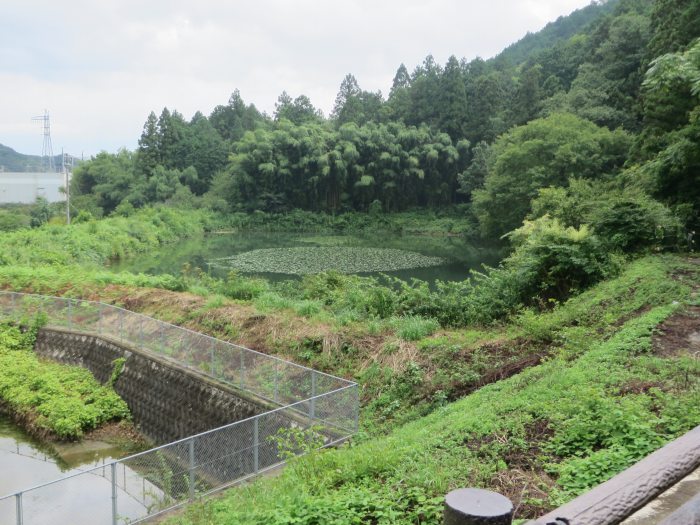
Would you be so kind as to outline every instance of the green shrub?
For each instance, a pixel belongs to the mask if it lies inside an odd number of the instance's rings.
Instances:
[[[0,233],[0,265],[38,265],[42,264],[67,266],[75,264],[88,265],[100,265],[112,259],[140,252],[202,232],[210,228],[218,219],[211,212],[197,211],[177,211],[165,207],[141,210],[129,217],[112,217],[98,221],[78,222],[69,226],[47,225],[29,230]]]
[[[617,268],[614,259],[600,240],[585,225],[578,229],[571,227],[566,228],[557,220],[546,216],[534,221],[525,221],[524,226],[509,235],[516,248],[503,264],[510,275],[509,284],[518,288],[521,301],[525,304],[533,304],[551,299],[561,300],[598,282],[612,273]]]
[[[440,326],[437,320],[428,318],[424,318],[417,316],[407,316],[393,319],[391,323],[392,328],[396,331],[397,336],[408,341],[415,341],[433,334]]]
[[[221,292],[228,297],[239,300],[253,300],[269,290],[270,286],[268,280],[240,276],[237,272],[230,272]]]
[[[609,250],[618,250],[627,253],[649,250],[656,250],[677,245],[680,237],[680,222],[669,208],[655,200],[640,189],[633,186],[620,187],[612,184],[572,179],[568,188],[547,188],[539,190],[538,197],[533,200],[531,217],[540,217],[548,215],[561,221],[564,225],[577,227],[587,223]]]

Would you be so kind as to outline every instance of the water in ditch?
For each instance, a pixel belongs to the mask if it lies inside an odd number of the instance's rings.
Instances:
[[[56,445],[42,443],[32,438],[7,418],[0,414],[0,498],[23,490],[22,503],[24,523],[43,524],[70,523],[74,525],[112,523],[112,494],[110,461],[128,455],[127,449],[104,442],[87,440],[82,442]],[[142,515],[144,510],[143,500],[158,489],[132,470],[120,465],[117,472],[120,481],[117,487],[125,486],[136,487],[144,494],[129,494],[118,488],[117,494],[119,514],[121,518]],[[16,510],[17,498],[0,499],[0,525],[14,525],[18,523]],[[80,474],[66,481],[35,490],[26,489],[75,474]]]

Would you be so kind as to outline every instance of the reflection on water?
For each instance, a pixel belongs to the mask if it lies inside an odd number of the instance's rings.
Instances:
[[[22,491],[23,522],[34,525],[70,523],[76,525],[112,524],[112,490],[110,461],[125,455],[122,449],[105,443],[90,441],[72,444],[63,444],[57,447],[47,446],[31,438],[5,417],[0,416],[0,497]],[[119,516],[125,517],[136,517],[143,514],[144,506],[142,502],[148,500],[149,495],[160,491],[137,473],[119,464],[116,472],[119,480],[117,494]],[[0,500],[0,525],[13,525],[17,524],[16,511],[16,497]],[[26,490],[64,477],[71,477],[66,480],[40,489]],[[138,487],[134,494],[124,492],[121,487]]]
[[[180,273],[184,265],[188,264],[193,268],[199,268],[216,276],[225,277],[229,270],[209,264],[214,260],[258,249],[269,248],[283,248],[303,246],[343,246],[403,249],[445,259],[445,263],[437,266],[394,271],[383,273],[406,280],[415,278],[433,283],[437,280],[456,281],[468,278],[471,269],[482,269],[483,264],[496,265],[502,255],[499,248],[477,246],[461,237],[439,237],[393,234],[389,233],[364,236],[342,235],[322,235],[278,232],[270,233],[245,233],[214,234],[200,238],[190,239],[152,251],[147,254],[142,254],[111,264],[114,270],[146,273],[153,275],[167,273],[176,275]],[[259,274],[273,281],[285,280],[295,277],[285,274],[263,273]]]

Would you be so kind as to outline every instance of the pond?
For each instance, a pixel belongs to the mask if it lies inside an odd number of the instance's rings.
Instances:
[[[34,524],[67,523],[78,525],[111,522],[111,486],[109,481],[110,471],[108,464],[114,459],[123,457],[128,454],[124,449],[104,442],[87,440],[77,443],[45,444],[33,439],[7,418],[0,414],[0,497],[30,488],[97,467],[103,467],[54,485],[25,492],[22,497],[24,522]],[[125,516],[142,514],[143,506],[139,499],[120,490],[118,495],[120,502],[120,512]],[[15,512],[16,500],[12,497],[0,500],[0,525],[13,525],[17,524]],[[120,469],[120,475],[141,479],[137,473]]]
[[[214,276],[224,277],[233,269],[245,274],[264,277],[274,282],[298,277],[300,273],[307,273],[320,268],[333,268],[361,275],[377,275],[381,273],[407,280],[415,278],[433,283],[437,280],[454,281],[467,279],[472,269],[481,270],[484,264],[496,265],[502,257],[501,249],[489,246],[478,246],[461,237],[387,234],[363,235],[327,235],[278,232],[270,233],[243,232],[212,234],[199,238],[190,239],[144,254],[114,262],[110,266],[115,270],[156,275],[166,273],[178,275],[186,264],[194,268],[200,268]]]

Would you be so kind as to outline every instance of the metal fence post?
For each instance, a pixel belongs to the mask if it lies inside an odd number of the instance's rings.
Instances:
[[[210,372],[212,376],[216,377],[215,366],[215,343],[213,343],[210,349]]]
[[[116,462],[111,462],[111,490],[112,512],[112,525],[118,525],[118,517],[117,494],[117,481]]]
[[[143,316],[139,314],[139,347],[143,349],[144,341],[143,320]]]
[[[102,333],[102,304],[98,302],[98,316],[97,333],[101,335]]]
[[[194,439],[190,439],[188,444],[189,452],[189,497],[190,501],[194,500],[195,494],[195,458]]]
[[[159,324],[159,329],[160,341],[161,351],[164,355],[166,353],[165,350],[165,339],[164,328],[163,324]]]
[[[311,396],[310,405],[310,412],[309,416],[312,421],[312,425],[316,414],[316,394],[317,386],[316,371],[312,369],[311,374]]]
[[[278,385],[279,367],[279,361],[275,360],[275,366],[274,385],[273,401],[278,403],[278,393],[279,389]]]
[[[354,419],[354,429],[353,427],[354,432],[359,432],[359,402],[360,404],[359,395],[359,386],[355,385],[353,389],[354,393],[353,413]]]
[[[240,385],[242,389],[244,387],[245,373],[245,364],[244,351],[241,347],[240,352]]]
[[[259,417],[254,418],[253,439],[253,453],[254,473],[258,474],[259,468]]]
[[[72,300],[68,298],[67,303],[67,313],[68,329],[72,331]]]
[[[16,525],[23,525],[23,509],[22,496],[22,492],[20,492],[15,495],[16,505]]]
[[[125,341],[124,330],[124,317],[125,313],[123,310],[119,310],[119,337],[121,341]]]

